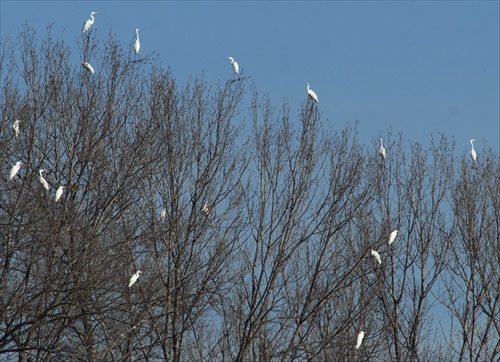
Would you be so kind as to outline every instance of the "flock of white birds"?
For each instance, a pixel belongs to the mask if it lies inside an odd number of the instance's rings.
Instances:
[[[85,23],[81,33],[85,34],[94,23],[94,15],[99,12],[91,11],[90,18]],[[22,166],[22,162],[18,161],[11,168],[9,176],[9,180],[13,180]],[[40,168],[39,173],[39,181],[47,192],[51,189],[49,184],[42,174],[45,170]],[[306,83],[308,96],[314,102],[319,103],[318,95],[310,88],[309,83]],[[360,349],[366,331],[360,331],[357,337],[355,349]],[[133,45],[136,54],[139,54],[140,48],[139,29],[136,29],[136,39]],[[129,281],[128,288],[132,287],[137,281],[142,271],[138,270],[135,274],[133,274]],[[239,76],[239,66],[233,57],[228,57],[234,73]],[[477,155],[473,143],[476,139],[470,139],[471,148],[470,155],[474,163],[477,161]],[[62,185],[57,189],[54,200],[56,203],[62,198],[63,190],[67,187]],[[380,147],[378,151],[384,161],[387,157],[387,153],[384,147],[382,138],[380,138]],[[15,120],[13,127],[16,139],[19,136],[21,120]],[[383,264],[380,254],[375,250],[371,249],[371,254],[379,264]],[[388,245],[391,245],[395,240],[399,230],[393,230],[389,236]],[[82,65],[91,73],[95,73],[94,69],[89,62],[82,61]],[[202,211],[207,217],[211,217],[207,201],[203,205]],[[161,220],[163,221],[166,216],[166,208],[161,211]]]

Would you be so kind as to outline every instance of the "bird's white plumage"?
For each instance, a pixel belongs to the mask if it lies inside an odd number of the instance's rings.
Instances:
[[[357,336],[356,347],[356,349],[359,349],[362,343],[364,336],[366,332],[364,331],[360,331]]]
[[[135,274],[133,274],[129,281],[128,287],[130,288],[138,279],[141,272],[139,269]]]
[[[383,141],[381,137],[380,139],[380,144],[379,153],[385,161],[386,158],[386,151],[383,145]]]
[[[95,73],[94,69],[90,63],[88,62],[82,61],[82,63],[83,67],[87,69],[90,73],[94,74]]]
[[[40,182],[47,191],[49,190],[49,185],[48,183],[43,176],[42,173],[46,171],[43,169],[42,168],[39,172],[39,178]]]
[[[397,236],[398,232],[398,230],[395,230],[391,232],[389,238],[388,244],[391,245],[394,241]]]
[[[372,249],[371,251],[371,255],[374,256],[378,263],[381,264],[381,258],[378,252]]]
[[[135,42],[133,46],[136,54],[139,54],[140,48],[139,31],[139,29],[136,29],[136,38]]]
[[[310,89],[309,83],[305,83],[307,84],[307,89],[308,95],[311,99],[317,103],[319,103],[319,100],[316,94],[313,90]]]
[[[19,131],[20,127],[19,129],[19,122],[20,124],[21,120],[15,120],[13,124],[13,130],[14,128],[16,138],[18,137]]]
[[[162,222],[165,221],[166,215],[167,217],[167,212],[166,208],[163,208],[161,212],[161,220]]]
[[[471,139],[470,141],[472,148],[470,154],[471,157],[474,162],[476,162],[477,156],[475,149],[474,151],[474,146],[473,142],[477,140],[475,139]]]
[[[15,177],[19,170],[22,164],[23,163],[19,161],[14,165],[13,165],[10,171],[9,180],[11,180]]]
[[[208,203],[206,200],[203,205],[203,206],[202,210],[204,214],[208,217],[210,217],[210,212],[209,208]]]
[[[82,30],[82,33],[84,33],[89,30],[92,25],[93,25],[94,21],[94,16],[92,16],[98,13],[96,12],[91,12],[90,17],[91,18],[86,21]]]
[[[60,199],[63,193],[63,191],[65,187],[66,186],[61,186],[57,189],[55,197],[55,202],[58,202]]]
[[[229,61],[230,60],[233,70],[236,75],[238,75],[239,71],[239,66],[237,62],[232,58],[234,57],[228,57]]]

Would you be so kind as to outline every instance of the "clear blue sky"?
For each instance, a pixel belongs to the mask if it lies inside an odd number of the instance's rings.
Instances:
[[[347,2],[260,2],[80,1],[5,1],[1,0],[1,35],[17,35],[19,26],[26,21],[37,30],[39,39],[44,37],[47,24],[53,23],[53,34],[59,35],[64,28],[63,38],[74,50],[84,22],[92,11],[98,11],[93,29],[101,40],[105,40],[110,29],[124,46],[132,44],[136,26],[140,29],[142,55],[156,51],[182,84],[190,76],[199,77],[203,72],[208,83],[223,82],[232,75],[227,56],[234,56],[246,76],[252,77],[259,92],[268,94],[278,108],[287,100],[293,116],[297,115],[300,103],[307,99],[306,81],[317,94],[323,120],[334,129],[343,129],[348,122],[359,121],[360,141],[370,147],[373,140],[391,128],[393,133],[402,132],[404,139],[429,145],[430,135],[445,134],[457,140],[457,152],[469,153],[469,138],[477,138],[476,147],[479,153],[486,144],[500,152],[500,46],[500,7],[498,1],[442,2],[427,1]]]

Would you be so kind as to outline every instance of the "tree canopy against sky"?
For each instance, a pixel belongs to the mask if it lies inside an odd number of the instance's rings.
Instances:
[[[301,1],[151,1],[110,1],[67,1],[63,2],[37,1],[0,1],[0,35],[16,37],[21,25],[27,23],[42,35],[48,25],[71,47],[70,64],[79,66],[82,60],[74,45],[81,37],[84,24],[92,11],[98,12],[89,32],[103,41],[110,31],[126,51],[132,53],[137,28],[140,34],[142,57],[154,52],[174,72],[176,80],[184,84],[192,77],[202,77],[211,85],[228,78],[229,55],[239,62],[240,74],[252,79],[261,94],[268,94],[274,104],[289,103],[293,113],[298,112],[308,82],[320,98],[322,118],[338,130],[355,121],[359,121],[358,138],[364,145],[381,136],[383,130],[392,129],[393,133],[404,132],[404,142],[418,142],[428,149],[432,135],[443,133],[456,142],[457,152],[468,152],[470,138],[477,138],[476,146],[479,151],[491,147],[500,152],[500,16],[500,3],[496,1]],[[97,73],[101,71],[101,58],[89,58]]]
[[[202,78],[179,83],[171,69],[165,69],[154,55],[138,58],[120,45],[112,35],[101,41],[92,34],[83,36],[77,50],[80,59],[99,59],[100,67],[95,73],[71,62],[71,48],[49,31],[39,40],[35,30],[24,25],[17,39],[2,41],[0,76],[2,80],[0,146],[2,164],[0,214],[1,269],[0,274],[0,358],[37,361],[56,360],[122,361],[127,360],[209,361],[332,360],[433,360],[488,361],[500,356],[500,295],[499,290],[500,242],[500,161],[495,149],[482,149],[475,163],[445,135],[435,135],[428,149],[417,142],[404,143],[402,134],[383,133],[386,159],[378,153],[379,138],[367,145],[360,143],[356,124],[337,130],[323,120],[319,106],[305,95],[297,113],[287,103],[277,106],[246,77],[234,77],[229,62],[227,80],[213,85]],[[18,161],[23,162],[17,174],[9,180],[10,168]],[[359,349],[355,348],[359,331],[367,332]],[[54,200],[58,187],[66,186],[59,202]],[[130,277],[140,269],[139,279],[129,287]],[[46,190],[40,182],[40,169],[50,188]],[[395,228],[400,232],[390,245],[389,235]],[[12,124],[21,119],[17,136]],[[370,251],[379,252],[381,264]]]

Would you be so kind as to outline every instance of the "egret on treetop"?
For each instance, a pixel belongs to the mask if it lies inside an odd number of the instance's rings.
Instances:
[[[383,145],[383,141],[381,137],[380,139],[380,144],[379,153],[385,161],[386,158],[386,151]]]
[[[391,245],[394,241],[398,233],[398,230],[397,229],[393,231],[390,234],[388,244]]]
[[[91,12],[90,17],[91,18],[86,21],[82,30],[82,33],[84,33],[89,30],[92,25],[93,25],[94,21],[94,16],[92,16],[99,13],[97,12]]]
[[[319,102],[318,98],[316,94],[313,90],[310,89],[309,83],[305,83],[307,84],[307,91],[310,98],[317,103],[319,103]]]
[[[13,165],[10,171],[9,180],[12,180],[18,172],[23,162],[19,161],[14,165]]]
[[[237,62],[232,58],[234,57],[228,57],[228,58],[230,61],[235,74],[238,75],[239,71],[239,67]]]
[[[470,141],[472,148],[470,154],[471,157],[474,162],[476,162],[477,157],[476,150],[475,152],[473,142],[477,140],[475,139],[471,139]]]
[[[90,72],[93,74],[95,73],[95,72],[92,66],[89,62],[86,62],[82,61],[82,63],[83,67],[84,67]]]
[[[375,257],[375,259],[379,262],[377,263],[381,264],[381,258],[378,252],[372,249],[371,251],[371,255]]]
[[[19,131],[19,123],[23,121],[19,120],[16,119],[13,124],[13,130],[14,128],[16,138],[18,137]]]
[[[137,27],[136,32],[136,40],[133,46],[136,53],[137,54],[139,54],[140,46],[139,34],[139,30]]]
[[[43,170],[42,168],[39,172],[39,178],[40,182],[47,191],[49,190],[49,185],[47,181],[45,179],[42,174],[42,172],[45,172],[44,168]]]
[[[63,193],[63,189],[67,186],[60,186],[56,192],[55,201],[56,202],[58,202],[61,197]]]
[[[139,269],[130,279],[128,286],[130,288],[138,279],[141,272]]]
[[[362,341],[366,332],[364,331],[360,331],[358,335],[357,336],[356,349],[359,349],[362,343]]]

